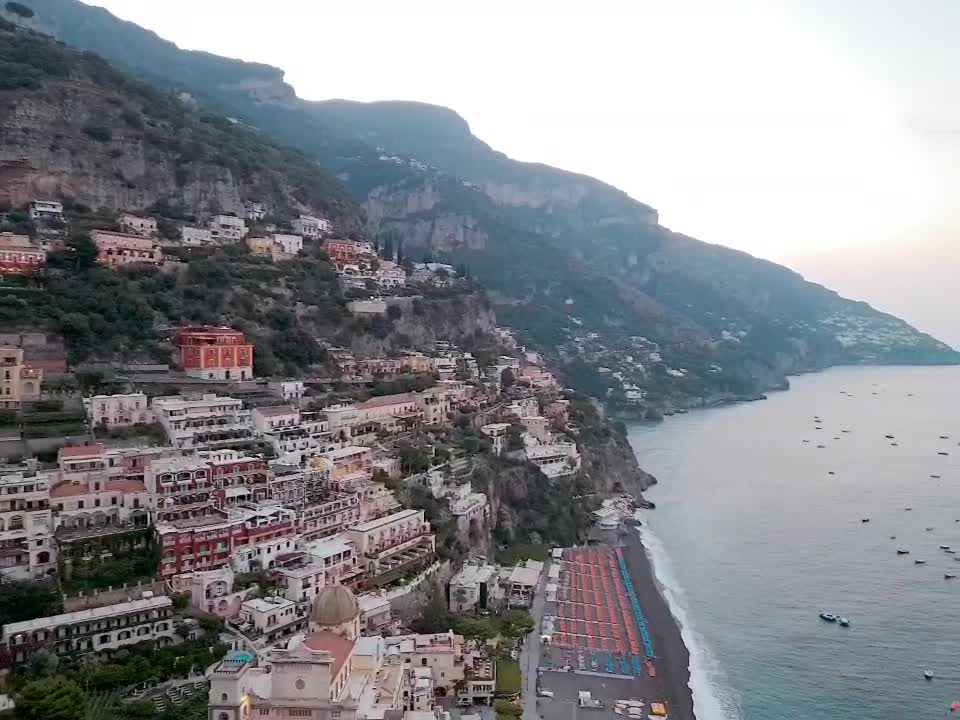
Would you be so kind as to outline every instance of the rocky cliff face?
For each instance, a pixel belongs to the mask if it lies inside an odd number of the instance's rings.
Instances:
[[[300,212],[330,215],[347,230],[359,227],[360,212],[334,180],[296,153],[278,148],[250,130],[191,110],[189,106],[122,77],[99,59],[70,51],[45,39],[8,31],[0,31],[0,52],[8,77],[0,89],[0,201],[17,207],[37,197],[66,198],[94,209],[143,210],[163,201],[176,206],[185,216],[229,211],[242,215],[247,199],[262,202],[269,214],[288,215]]]
[[[543,165],[513,161],[474,136],[465,120],[450,109],[409,102],[305,102],[291,96],[279,69],[180,50],[155,35],[72,0],[36,0],[37,23],[67,41],[98,52],[148,78],[193,96],[309,153],[340,179],[367,211],[366,230],[400,234],[408,257],[428,256],[458,264],[463,262],[500,302],[499,315],[522,333],[523,341],[546,352],[562,367],[567,380],[615,407],[645,412],[751,397],[786,383],[785,374],[841,363],[956,363],[960,356],[945,345],[890,316],[841,297],[777,265],[674,233],[658,225],[657,211],[599,180]]]

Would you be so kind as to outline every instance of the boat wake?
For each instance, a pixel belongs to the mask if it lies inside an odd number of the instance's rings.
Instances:
[[[661,541],[649,528],[649,523],[637,528],[641,541],[649,556],[657,583],[680,629],[682,639],[689,653],[690,686],[697,720],[741,720],[742,714],[733,692],[724,685],[721,678],[722,672],[718,661],[710,652],[703,639],[694,629],[684,606],[683,592],[675,577],[667,552]]]

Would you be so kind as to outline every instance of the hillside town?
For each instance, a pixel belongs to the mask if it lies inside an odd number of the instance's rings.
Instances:
[[[519,697],[518,642],[533,627],[526,612],[544,575],[543,562],[521,558],[497,564],[496,512],[475,471],[478,463],[513,463],[554,483],[575,478],[582,464],[569,396],[537,353],[524,351],[507,328],[497,328],[489,339],[498,352],[485,363],[448,339],[381,357],[358,357],[347,347],[324,344],[334,377],[257,377],[255,346],[241,329],[225,326],[182,325],[165,330],[172,351],[169,364],[123,367],[79,394],[66,390],[65,380],[85,374],[84,366],[69,367],[62,339],[40,332],[0,335],[2,434],[0,443],[0,584],[27,599],[46,592],[50,610],[18,609],[23,618],[0,626],[0,670],[17,689],[48,666],[112,667],[140,647],[189,646],[197,662],[161,677],[120,684],[122,706],[140,703],[176,708],[207,687],[210,720],[290,716],[291,708],[321,708],[328,718],[432,717],[452,706],[488,705]],[[97,263],[118,272],[146,266],[173,273],[184,262],[169,249],[231,245],[275,263],[294,260],[307,244],[322,246],[344,292],[367,292],[347,304],[359,316],[390,305],[380,294],[411,286],[448,287],[458,275],[454,267],[430,262],[404,265],[378,256],[370,242],[336,238],[325,218],[302,215],[288,223],[297,233],[250,234],[246,222],[263,220],[263,208],[251,202],[246,218],[215,214],[205,226],[182,226],[176,242],[160,238],[155,217],[121,213],[117,229],[91,230]],[[63,207],[56,201],[38,200],[28,206],[37,236],[0,234],[0,275],[29,277],[43,273],[47,253],[63,247]],[[475,617],[474,626],[424,628],[446,618]]]

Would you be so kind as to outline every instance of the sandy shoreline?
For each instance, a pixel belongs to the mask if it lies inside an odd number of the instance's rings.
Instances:
[[[637,596],[652,637],[658,674],[656,679],[661,681],[663,692],[667,700],[671,719],[695,720],[692,692],[690,687],[689,652],[684,643],[679,626],[657,585],[652,564],[635,528],[628,528],[618,538],[624,545],[624,554]]]

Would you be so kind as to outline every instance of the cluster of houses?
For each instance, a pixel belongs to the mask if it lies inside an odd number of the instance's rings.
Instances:
[[[343,379],[366,382],[406,374],[433,374],[433,384],[421,390],[327,404],[317,409],[307,404],[302,380],[269,383],[273,401],[252,403],[228,390],[253,379],[254,347],[233,327],[181,327],[173,335],[177,364],[187,378],[226,389],[151,397],[140,391],[84,398],[89,424],[106,432],[154,423],[164,442],[141,445],[106,441],[60,447],[55,466],[41,466],[34,458],[0,466],[0,577],[10,580],[43,579],[111,556],[122,548],[157,548],[159,555],[152,589],[115,588],[77,598],[62,614],[0,626],[0,667],[26,662],[39,651],[65,655],[108,652],[148,639],[161,644],[179,642],[173,597],[185,598],[194,611],[223,617],[237,649],[210,672],[210,718],[290,717],[290,706],[333,718],[435,717],[435,697],[455,694],[458,704],[493,703],[496,662],[451,632],[434,635],[400,634],[392,602],[437,571],[436,538],[423,510],[403,508],[387,482],[417,483],[446,505],[463,534],[490,529],[489,499],[471,487],[468,458],[443,459],[421,474],[404,477],[393,442],[419,428],[450,424],[461,406],[480,410],[482,427],[495,452],[527,459],[550,479],[573,474],[581,461],[575,444],[565,436],[569,408],[558,384],[537,356],[504,356],[482,369],[471,354],[444,342],[427,354],[412,351],[390,358],[357,358],[344,348],[330,348]],[[543,568],[532,562],[506,570],[470,561],[451,582],[451,607],[459,611],[528,605]],[[124,215],[121,232],[93,231],[102,263],[164,262],[154,219]],[[32,363],[21,345],[0,343],[0,408],[21,409],[40,399],[45,369]],[[326,238],[327,252],[341,275],[393,287],[407,282],[403,268],[375,258],[369,245]],[[251,241],[243,218],[215,216],[207,228],[183,228],[183,244]],[[305,236],[322,237],[330,229],[323,219],[303,216],[293,223],[302,236],[274,235],[257,252],[276,258],[296,255]],[[54,216],[63,209],[38,201],[36,211]],[[267,575],[275,586],[266,596],[256,582]],[[423,268],[432,277],[446,277],[446,268]],[[22,242],[0,234],[0,248]],[[246,211],[262,218],[262,208],[251,204]]]

